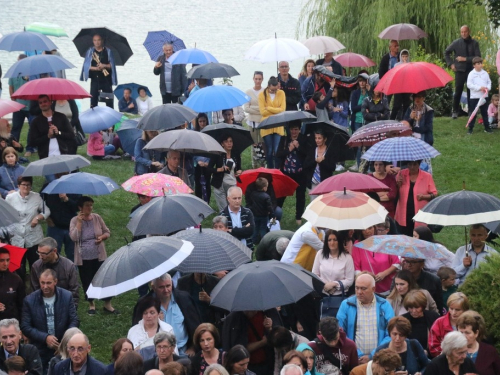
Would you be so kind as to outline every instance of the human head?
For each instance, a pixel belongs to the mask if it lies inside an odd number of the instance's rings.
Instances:
[[[442,353],[446,355],[446,356],[450,356],[454,350],[466,349],[463,354],[465,359],[466,352],[467,340],[462,333],[457,331],[447,333],[441,343]]]
[[[141,205],[144,205],[150,202],[152,198],[153,197],[141,194],[137,194],[138,199]]]
[[[94,34],[92,39],[94,47],[97,49],[101,49],[102,48],[104,43],[103,40],[102,36],[98,34]]]
[[[414,228],[414,230],[413,237],[416,238],[433,243],[436,243],[436,240],[435,240],[431,230],[426,226],[419,226]]]
[[[318,328],[319,333],[323,338],[325,342],[328,346],[333,346],[337,345],[340,336],[339,335],[340,328],[339,327],[338,320],[334,317],[325,317],[320,320]]]
[[[469,310],[469,301],[467,297],[463,292],[457,292],[450,295],[447,301],[448,311],[451,321],[456,321],[463,312]]]
[[[472,310],[468,310],[461,315],[458,319],[456,325],[459,331],[466,335],[466,337],[473,333],[474,339],[480,342],[484,340],[486,336],[486,325],[483,317],[477,312]]]
[[[181,158],[180,151],[171,150],[167,152],[167,165],[170,170],[174,172],[176,172],[179,166]]]
[[[410,321],[406,318],[402,316],[395,316],[389,320],[387,328],[388,331],[392,338],[392,332],[395,330],[403,337],[406,339],[411,333],[412,328],[411,325]]]
[[[80,211],[84,211],[84,207],[88,212],[89,209],[91,213],[92,211],[94,201],[91,197],[87,196],[82,196],[78,199],[77,203],[77,207],[78,207]]]
[[[469,235],[472,246],[478,248],[483,246],[488,236],[488,231],[484,225],[480,224],[475,224],[470,227]]]
[[[74,367],[80,368],[87,360],[88,354],[90,353],[91,347],[88,337],[82,333],[76,333],[68,342],[68,350],[69,356]]]
[[[326,134],[321,130],[319,129],[314,132],[314,138],[317,148],[326,144],[327,140]]]
[[[67,348],[69,340],[76,334],[78,333],[82,333],[82,332],[79,328],[73,327],[66,330],[55,353],[57,355],[61,355],[61,359],[65,359],[69,357],[68,348]]]
[[[393,56],[396,56],[399,51],[399,44],[397,40],[391,40],[389,44],[389,48],[390,52]]]
[[[500,98],[500,95],[498,94],[494,94],[493,96],[492,94],[491,101],[494,105],[495,104],[495,102],[498,107],[498,102]]]
[[[405,49],[400,53],[400,58],[402,62],[407,62],[409,57],[409,51]]]
[[[48,268],[41,273],[39,280],[40,287],[43,297],[48,298],[52,297],[55,293],[55,289],[57,284],[57,276],[56,272],[52,269]]]
[[[3,347],[7,352],[11,354],[15,354],[18,350],[22,334],[20,328],[19,323],[17,319],[11,318],[13,319],[4,319],[0,321],[0,341]]]
[[[7,370],[8,375],[23,375],[28,372],[26,368],[26,364],[25,360],[19,355],[15,355],[7,359],[3,362]]]
[[[473,68],[474,66],[475,70],[481,70],[483,65],[483,59],[481,57],[477,56],[472,59]]]
[[[423,259],[411,258],[403,258],[404,262],[403,264],[404,270],[408,270],[413,276],[416,280],[418,278],[423,269],[425,264],[425,260]]]
[[[268,81],[268,85],[266,89],[270,94],[275,94],[278,88],[279,82],[277,78],[273,76],[271,76]]]
[[[219,230],[227,232],[228,230],[228,219],[224,216],[221,215],[214,217],[212,221],[212,228],[215,230]]]
[[[463,25],[460,29],[460,33],[462,38],[465,39],[469,38],[470,34],[470,29],[467,25]]]
[[[291,350],[284,355],[283,360],[283,364],[285,365],[282,369],[280,373],[284,375],[287,374],[295,374],[300,375],[305,374],[308,368],[306,358],[302,352],[295,350]]]
[[[283,255],[284,252],[288,246],[290,239],[286,237],[280,237],[276,242],[276,250],[278,254]]]
[[[133,351],[128,351],[118,358],[114,365],[114,373],[117,375],[143,375],[143,360],[140,354],[132,350]]]
[[[163,51],[165,55],[166,59],[168,59],[173,53],[173,45],[167,42],[168,43],[164,43],[163,47]]]
[[[3,150],[2,155],[2,159],[4,164],[5,163],[9,165],[13,165],[17,163],[19,161],[19,157],[17,151],[12,147],[7,147]]]
[[[399,355],[395,351],[391,349],[383,349],[374,354],[372,361],[372,369],[373,375],[383,375],[394,371],[401,366],[401,359]]]
[[[193,342],[197,350],[203,350],[203,346],[206,340],[209,339],[208,335],[211,335],[212,341],[212,345],[217,349],[220,345],[220,338],[218,330],[213,324],[209,323],[201,323],[196,329],[193,336]]]
[[[455,281],[457,277],[457,273],[456,272],[453,268],[445,266],[443,266],[438,269],[437,274],[437,275],[440,279],[443,287],[448,288],[446,287],[450,287],[455,284]]]
[[[209,124],[208,117],[206,113],[201,112],[197,115],[195,123],[195,130],[200,131],[204,128]]]
[[[371,303],[374,297],[375,289],[375,279],[373,275],[368,273],[364,273],[362,272],[356,277],[355,282],[355,289],[357,298],[362,304],[366,304]]]
[[[418,286],[415,279],[411,273],[407,270],[401,270],[396,274],[394,279],[396,291],[402,296],[406,295],[407,292],[411,290],[418,289]]]
[[[307,59],[309,60],[306,60],[302,68],[301,73],[303,76],[307,77],[311,75],[312,75],[314,66],[315,66],[315,61],[311,59]]]
[[[278,65],[279,71],[281,77],[286,76],[284,77],[288,76],[290,67],[288,62],[286,61],[280,61]]]
[[[220,138],[220,143],[223,148],[228,152],[229,152],[232,150],[233,144],[233,140],[229,133],[224,133]]]
[[[53,263],[58,259],[57,250],[57,241],[50,237],[45,237],[39,242],[38,247],[37,253],[44,264]]]
[[[263,191],[267,190],[269,183],[267,179],[263,177],[258,177],[255,182],[255,184],[257,191]]]
[[[222,114],[225,123],[232,124],[234,123],[234,113],[232,108],[228,109],[226,109],[222,110]]]
[[[124,97],[125,100],[129,100],[129,99],[131,95],[131,89],[127,87],[128,88],[125,88],[123,93]]]
[[[403,305],[405,309],[409,311],[410,309],[415,308],[421,308],[423,312],[427,306],[428,301],[426,295],[421,290],[415,289],[414,290],[410,290],[406,295],[403,301]]]
[[[268,337],[268,341],[270,346],[274,347],[277,352],[281,353],[285,353],[294,348],[294,341],[291,333],[287,328],[280,326],[276,326],[278,327],[273,327]]]
[[[157,355],[160,359],[165,360],[173,357],[177,341],[175,336],[173,333],[163,332],[164,331],[158,333],[154,336],[153,343],[154,341],[155,350]]]
[[[121,356],[129,351],[133,351],[134,350],[133,343],[127,338],[120,338],[113,344],[112,349],[112,353],[111,360],[112,362],[116,362]]]
[[[344,245],[344,238],[339,231],[331,230],[327,230],[324,237],[325,238],[323,247],[322,251],[322,255],[324,259],[328,259],[330,255],[331,251],[338,251],[337,259],[346,251]]]
[[[141,97],[146,97],[147,95],[147,91],[146,87],[142,86],[139,86],[137,90],[138,95]]]
[[[7,249],[3,248],[0,248],[0,272],[4,272],[8,271],[10,263],[10,253]]]
[[[148,142],[158,135],[160,133],[157,131],[146,130],[142,132],[142,137],[141,135],[142,141],[143,139],[146,143]]]
[[[237,374],[243,374],[247,370],[250,356],[250,354],[246,348],[242,345],[236,345],[227,352],[226,357],[224,362],[224,366],[228,372],[228,373],[232,375]]]
[[[261,87],[263,80],[263,72],[261,71],[255,71],[253,76],[253,80],[256,87]]]
[[[238,212],[240,208],[242,203],[242,190],[240,187],[236,186],[231,186],[228,190],[227,194],[227,198],[229,209],[234,212]]]
[[[139,302],[137,309],[138,314],[146,321],[148,321],[153,318],[158,319],[158,314],[160,313],[160,309],[161,303],[159,299],[151,296],[143,297]]]
[[[186,375],[187,371],[186,372],[186,367],[182,364],[178,362],[170,362],[165,365],[165,366],[162,371],[163,375]]]
[[[212,364],[205,369],[204,375],[229,375],[229,374],[225,368],[222,365],[218,364]]]
[[[321,91],[318,91],[314,93],[312,97],[312,100],[317,104],[323,100],[324,100],[325,97]]]
[[[172,293],[173,287],[172,279],[169,273],[165,273],[165,274],[154,280],[152,284],[152,287],[158,299],[162,301],[170,299]],[[160,311],[158,308],[158,312]]]

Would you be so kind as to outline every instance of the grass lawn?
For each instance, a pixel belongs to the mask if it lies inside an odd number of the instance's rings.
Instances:
[[[454,121],[450,118],[437,118],[434,124],[435,147],[442,155],[433,160],[433,175],[440,195],[460,190],[464,181],[468,190],[478,191],[500,196],[500,175],[498,164],[500,157],[500,131],[496,131],[492,134],[486,134],[480,126],[476,126],[476,132],[471,136],[466,136],[465,117]],[[78,313],[81,320],[80,328],[89,336],[94,357],[106,363],[110,363],[111,347],[116,339],[126,336],[131,324],[131,313],[138,296],[136,290],[113,298],[113,305],[123,313],[119,316],[105,315],[102,311],[102,303],[97,303],[98,314],[94,316],[87,315],[87,305],[82,297]],[[130,210],[137,202],[136,195],[119,190],[110,195],[95,197],[94,211],[101,215],[111,231],[111,237],[106,243],[107,251],[110,255],[133,237],[126,227]],[[92,161],[92,165],[84,169],[84,171],[109,176],[120,184],[133,175],[133,162],[126,160],[115,161]],[[464,229],[460,227],[450,227],[435,236],[453,252],[464,243]],[[294,217],[294,198],[287,198],[283,210],[282,229],[296,230]],[[243,169],[251,169],[249,149],[243,156]],[[42,185],[42,178],[38,177],[35,181],[34,191],[39,191]],[[205,226],[209,227],[212,217],[205,219]],[[23,144],[25,144],[26,125],[23,134]],[[86,155],[83,146],[79,153]],[[214,201],[211,207],[216,208]]]

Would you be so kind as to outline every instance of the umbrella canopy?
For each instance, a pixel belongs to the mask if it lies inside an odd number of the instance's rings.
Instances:
[[[373,145],[366,153],[362,155],[363,159],[371,161],[414,161],[433,158],[441,154],[438,151],[422,140],[412,137],[399,137],[386,139]]]
[[[159,31],[149,31],[147,36],[143,44],[147,51],[152,61],[156,61],[163,53],[163,46],[165,43],[169,43],[173,45],[174,52],[187,48],[186,47],[183,40],[165,30]]]
[[[22,173],[23,176],[43,176],[71,172],[90,165],[91,163],[87,159],[80,155],[68,155],[56,155],[31,162]]]
[[[217,60],[210,52],[195,48],[191,48],[189,49],[183,49],[176,52],[166,60],[173,65],[178,64],[204,64],[212,62],[217,63]]]
[[[35,55],[20,60],[13,64],[5,74],[5,78],[16,78],[20,76],[28,76],[56,72],[56,71],[74,68],[75,66],[65,59],[56,55]]]
[[[189,241],[184,241],[169,237],[151,237],[135,241],[119,249],[108,257],[100,267],[87,291],[88,298],[96,298],[100,299],[115,296],[143,285],[161,276],[181,263],[190,255],[193,249],[193,245]]]
[[[123,94],[125,89],[128,88],[131,90],[131,97],[135,99],[139,97],[138,89],[143,87],[146,91],[146,95],[150,97],[152,97],[153,96],[148,87],[146,86],[135,83],[124,83],[126,84],[121,84],[117,86],[114,90],[114,94],[117,99],[119,100],[123,98]]]
[[[326,143],[328,148],[332,148],[332,157],[339,161],[351,160],[355,159],[355,154],[354,150],[349,148],[346,144],[349,138],[349,135],[346,128],[330,122],[312,122],[304,124],[304,133],[309,134],[313,142],[314,140],[314,131],[321,130],[325,133],[327,139]]]
[[[0,248],[2,248],[8,251],[9,251],[10,258],[9,263],[9,268],[8,268],[10,272],[13,272],[20,268],[22,259],[27,250],[26,248],[22,248],[14,246],[8,244],[0,243]]]
[[[210,135],[185,129],[181,129],[179,130],[173,130],[160,134],[150,141],[144,148],[161,151],[163,152],[171,150],[196,154],[225,154],[226,152],[218,142],[212,137]]]
[[[305,211],[302,217],[311,222],[313,226],[337,230],[364,229],[377,224],[384,223],[388,212],[384,207],[364,193],[349,191],[337,191],[319,196],[307,206]]]
[[[293,39],[285,38],[275,38],[263,40],[256,43],[245,53],[245,59],[250,60],[257,61],[262,63],[284,61],[292,61],[301,58],[309,57],[311,53],[305,45]]]
[[[401,23],[392,25],[383,30],[378,36],[380,39],[397,40],[417,40],[428,36],[424,31],[414,24]]]
[[[227,64],[224,64],[213,62],[208,63],[192,67],[190,71],[187,74],[187,78],[192,79],[202,78],[205,79],[222,78],[231,77],[235,76],[240,75],[233,67]]]
[[[210,206],[201,199],[195,196],[188,194],[177,194],[152,199],[150,202],[137,209],[132,215],[127,227],[135,236],[152,234],[157,235],[165,235],[194,226],[198,225],[202,222],[204,218],[215,212]]]
[[[60,193],[71,194],[100,195],[104,195],[109,194],[113,191],[119,189],[119,185],[114,181],[111,178],[94,174],[83,172],[79,172],[63,176],[49,183],[42,192],[46,194],[56,194]]]
[[[391,189],[374,177],[360,173],[353,173],[348,171],[333,176],[326,179],[316,186],[310,193],[312,195],[318,195],[327,194],[336,191],[343,191],[345,187],[348,190],[366,193],[369,192],[377,192],[388,191]]]
[[[367,57],[363,55],[350,52],[345,53],[334,56],[334,59],[338,62],[344,67],[371,67],[376,65],[374,61]]]
[[[212,291],[210,304],[230,311],[263,311],[272,308],[289,304],[296,302],[306,295],[314,291],[313,278],[308,274],[293,265],[273,260],[269,261],[259,261],[242,265],[223,278]]]
[[[132,119],[126,120],[122,122],[120,128],[115,131],[118,136],[123,150],[130,155],[134,155],[135,146],[136,142],[142,135],[142,130],[137,128],[140,118],[135,118],[137,119]]]
[[[311,55],[316,55],[337,52],[340,50],[347,48],[336,39],[332,37],[326,36],[316,36],[310,38],[302,43],[309,49]]]
[[[87,50],[93,46],[93,36],[98,34],[102,37],[105,48],[110,48],[112,51],[115,63],[118,66],[123,66],[126,62],[133,54],[130,45],[125,37],[106,27],[98,27],[96,28],[83,28],[73,40],[74,43],[81,57],[85,57]]]
[[[378,235],[376,236],[372,236],[360,242],[356,242],[356,247],[376,253],[379,253],[398,256],[407,258],[424,259],[447,259],[448,257],[447,251],[445,247],[437,243],[433,243],[404,235]]]
[[[252,251],[239,240],[227,232],[210,229],[202,229],[189,229],[178,232],[170,237],[188,241],[193,244],[194,248],[192,252],[176,269],[182,273],[207,273],[211,274],[223,270],[232,270],[243,264],[250,262],[252,258]]]
[[[406,125],[396,120],[382,120],[380,121],[376,121],[363,126],[354,132],[347,143],[351,147],[358,147],[371,146],[387,138],[388,133],[394,136],[404,137],[412,135],[412,129]]]
[[[111,108],[106,106],[97,106],[89,109],[79,115],[79,119],[84,132],[89,134],[93,133],[110,128],[115,124],[121,120],[122,114]]]
[[[205,112],[216,111],[236,107],[244,104],[250,101],[250,97],[240,90],[232,86],[220,85],[215,85],[206,87],[197,91],[188,98],[183,104],[197,112]]]
[[[313,115],[308,112],[304,111],[285,111],[278,114],[269,116],[259,124],[258,129],[268,129],[286,125],[291,121],[312,122],[317,120],[316,116]]]
[[[126,191],[147,196],[156,197],[182,193],[189,194],[194,191],[189,186],[185,184],[183,180],[178,177],[156,173],[147,173],[137,176],[133,176],[121,185]]]
[[[242,190],[244,194],[249,184],[253,182],[261,175],[265,177],[269,176],[270,178],[269,182],[272,183],[276,198],[279,198],[293,195],[296,189],[299,185],[292,179],[284,174],[278,169],[259,168],[257,169],[247,170],[243,172],[240,176],[240,181],[237,182],[237,186],[239,186]]]
[[[421,91],[444,86],[454,79],[444,69],[434,64],[425,62],[409,62],[411,63],[400,64],[387,72],[382,78],[376,86],[375,90],[383,93],[387,95],[402,93],[417,93]]]
[[[70,80],[59,78],[44,78],[28,82],[23,85],[17,90],[16,90],[12,96],[13,99],[37,100],[40,95],[48,95],[51,100],[61,100],[78,99],[91,98],[90,94],[78,84]]]
[[[34,22],[24,27],[25,31],[36,32],[45,35],[59,37],[68,37],[68,35],[62,27],[56,24],[41,22]]]
[[[15,223],[18,223],[20,220],[19,212],[3,199],[0,199],[0,227],[5,227]]]
[[[14,51],[25,51],[48,50],[53,50],[59,48],[46,36],[36,32],[24,31],[22,32],[16,32],[5,35],[0,39],[0,50],[3,50],[11,52]]]
[[[19,111],[20,110],[26,106],[24,105],[19,103],[11,100],[1,99],[0,100],[0,118],[8,114]]]
[[[187,122],[191,122],[197,115],[193,110],[184,105],[176,104],[163,104],[163,105],[155,107],[147,111],[140,121],[137,127],[142,130],[164,130],[173,129]]]
[[[229,134],[233,141],[233,145],[232,152],[239,155],[248,147],[253,144],[253,140],[251,136],[250,131],[238,125],[222,123],[213,125],[209,125],[202,129],[201,133],[207,134],[214,138],[217,142],[221,143],[221,137],[224,135]]]

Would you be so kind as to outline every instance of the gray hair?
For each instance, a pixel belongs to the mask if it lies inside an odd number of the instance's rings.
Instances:
[[[176,338],[174,334],[173,333],[163,332],[158,332],[154,337],[153,341],[155,347],[160,343],[166,341],[172,346],[175,347],[176,345]]]
[[[227,193],[227,197],[229,197],[233,191],[236,191],[239,192],[242,196],[243,192],[242,194],[242,189],[240,187],[236,186],[232,186],[228,189]]]
[[[164,46],[168,46],[168,45],[173,47],[173,44],[169,42],[165,42],[163,45]]]
[[[51,237],[45,237],[39,242],[38,247],[50,247],[51,251],[53,249],[57,249],[57,247],[58,245],[56,240]]]
[[[64,359],[69,358],[69,354],[68,352],[67,345],[70,339],[76,334],[83,333],[79,328],[73,327],[66,330],[62,338],[57,350],[56,349],[55,355],[60,354],[62,359]]]
[[[171,276],[168,272],[153,280],[153,284],[154,284],[158,281],[170,281],[172,280]]]
[[[281,237],[277,240],[276,245],[276,251],[282,256],[287,247],[290,241],[291,240],[286,237]]]
[[[169,150],[167,153],[167,154],[166,158],[169,159],[172,155],[174,153],[178,154],[180,157],[180,152],[176,150]]]
[[[214,217],[212,221],[212,225],[214,225],[220,223],[226,227],[228,227],[228,220],[225,216],[221,215]]]
[[[0,320],[0,329],[3,328],[7,328],[13,325],[18,333],[20,331],[20,327],[19,322],[17,319],[13,318],[9,319],[6,319]]]
[[[204,374],[205,375],[210,375],[211,372],[215,371],[219,373],[221,375],[229,375],[228,371],[221,365],[219,364],[212,364],[205,369]]]
[[[463,348],[467,346],[467,339],[462,333],[457,331],[453,331],[446,334],[441,344],[442,353],[449,356],[452,352],[454,350]]]
[[[295,364],[287,364],[281,369],[280,374],[281,375],[294,374],[298,374],[303,375],[302,369],[297,365]]]

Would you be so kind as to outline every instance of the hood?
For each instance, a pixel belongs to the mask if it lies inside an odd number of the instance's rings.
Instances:
[[[407,52],[408,54],[408,62],[412,61],[411,60],[410,56],[411,58],[411,56],[409,52],[409,50],[405,49],[401,50],[401,51],[399,55],[399,61],[402,62],[401,54],[404,52]]]
[[[306,343],[302,343],[297,346],[296,350],[302,352],[306,350],[308,350],[314,353],[314,358],[313,367],[311,371],[309,371],[311,375],[320,375],[320,374],[316,372],[316,354],[314,350],[307,344]]]

